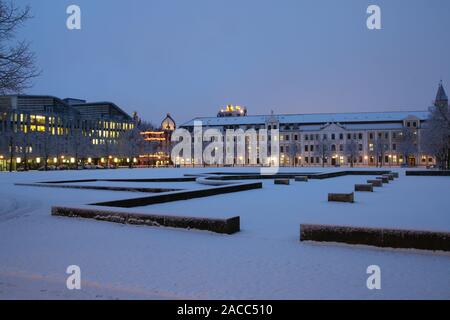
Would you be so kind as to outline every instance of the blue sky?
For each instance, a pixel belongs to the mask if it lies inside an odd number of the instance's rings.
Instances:
[[[286,113],[340,112],[402,110],[425,110],[435,95],[439,79],[450,89],[450,1],[446,0],[340,0],[189,0],[15,0],[18,5],[30,4],[34,17],[18,34],[19,38],[30,40],[43,73],[27,93],[36,94],[48,94],[64,97],[84,98],[90,101],[103,100],[114,101],[129,113],[136,110],[145,119],[158,124],[168,111],[180,123],[197,116],[215,116],[221,105],[238,104],[248,106],[249,114]],[[80,5],[82,13],[82,30],[71,31],[66,28],[66,7],[71,4]],[[371,31],[366,28],[366,10],[369,4],[378,4],[382,11],[382,30]]]

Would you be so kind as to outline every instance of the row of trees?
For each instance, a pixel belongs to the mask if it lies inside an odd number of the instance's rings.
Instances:
[[[350,166],[353,167],[359,160],[362,155],[362,149],[357,139],[347,139],[344,144],[340,145],[331,140],[322,138],[315,142],[314,149],[311,153],[311,157],[317,157],[321,160],[322,166],[325,166],[335,154],[343,154],[347,156]],[[395,140],[396,148],[395,153],[403,156],[403,159],[407,159],[411,156],[416,156],[419,150],[417,131],[412,128],[403,128]],[[395,152],[390,150],[390,141],[383,136],[379,136],[371,142],[372,146],[368,156],[373,157],[377,166],[381,166],[385,165],[385,156]],[[295,158],[301,154],[297,144],[293,141],[289,147],[289,154],[291,158]]]
[[[111,156],[132,159],[143,153],[152,153],[154,146],[146,141],[140,133],[142,131],[150,130],[154,127],[151,123],[139,121],[132,130],[121,132],[119,138],[115,139],[102,139],[101,143],[93,145],[91,137],[84,135],[80,128],[70,128],[71,133],[66,135],[54,135],[48,128],[44,132],[40,131],[31,131],[27,130],[27,133],[20,131],[7,130],[1,133],[0,138],[0,154],[7,157],[10,172],[14,169],[17,158],[21,159],[20,164],[24,170],[29,170],[29,160],[39,158],[42,163],[43,169],[47,170],[49,162],[55,157],[59,160],[61,156],[73,158],[75,167],[89,158],[96,159],[104,158],[107,165]],[[133,166],[133,161],[129,161],[129,166]]]

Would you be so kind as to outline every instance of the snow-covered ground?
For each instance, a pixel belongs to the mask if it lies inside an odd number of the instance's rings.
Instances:
[[[450,254],[413,250],[378,249],[373,247],[299,242],[299,223],[319,223],[361,226],[373,226],[450,231],[450,216],[449,177],[406,177],[400,169],[400,178],[370,193],[356,193],[356,204],[327,203],[327,192],[352,192],[354,183],[364,183],[370,176],[348,176],[304,183],[291,181],[291,186],[274,185],[272,180],[264,180],[262,189],[129,209],[134,212],[161,213],[189,216],[228,217],[240,215],[242,232],[232,235],[223,235],[200,231],[123,225],[89,220],[52,217],[49,210],[52,205],[79,206],[94,202],[142,197],[142,193],[15,186],[14,183],[30,183],[43,181],[77,179],[180,177],[187,173],[226,171],[249,172],[257,169],[135,169],[63,172],[0,173],[0,299],[30,298],[85,299],[242,299],[273,299],[348,298],[367,299],[450,298]],[[130,183],[90,182],[85,185],[106,185],[138,187],[199,188],[195,183]],[[82,274],[82,291],[66,290],[66,268],[70,265],[80,265]],[[376,264],[382,268],[382,290],[368,290],[366,286],[366,267]],[[291,168],[282,171],[321,172],[335,169],[311,168]]]

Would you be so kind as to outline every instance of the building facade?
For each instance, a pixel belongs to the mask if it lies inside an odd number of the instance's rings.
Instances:
[[[86,163],[107,165],[114,162],[119,163],[119,154],[127,154],[119,142],[122,137],[134,129],[135,125],[133,119],[116,105],[110,102],[99,102],[91,103],[77,99],[61,99],[51,96],[23,95],[0,96],[0,170],[38,168],[49,165],[53,166],[62,165],[73,166]]]
[[[261,129],[267,129],[270,141],[270,129],[279,129],[279,155],[278,163],[283,166],[435,166],[435,159],[424,152],[421,147],[422,130],[429,116],[429,111],[403,111],[401,112],[347,113],[323,114],[307,114],[247,116],[224,116],[219,113],[218,117],[196,118],[180,126],[193,134],[195,123],[201,123],[203,132],[209,129],[216,129],[221,132],[223,141],[223,155],[227,153],[228,144],[236,141],[226,141],[226,130],[245,130],[253,129],[257,131]],[[251,145],[246,140],[245,157],[235,155],[232,165],[248,165],[252,163],[249,157]],[[441,82],[434,104],[443,104],[448,105],[448,100]],[[193,157],[189,159],[182,159],[179,165],[198,165],[197,160]],[[257,165],[269,165],[269,163],[262,163],[258,154]],[[220,163],[227,163],[225,159]],[[257,145],[261,144],[258,139]]]
[[[176,129],[176,123],[169,113],[168,113],[161,123],[159,128],[151,130],[145,130],[140,132],[144,139],[145,146],[142,149],[139,156],[139,165],[146,167],[160,167],[173,165],[170,157],[171,145],[171,138],[172,134]]]

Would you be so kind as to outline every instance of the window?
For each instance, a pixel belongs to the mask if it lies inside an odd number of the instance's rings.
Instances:
[[[289,141],[290,137],[289,135],[286,135],[285,138],[286,141]]]
[[[413,127],[416,128],[417,126],[417,122],[413,122]]]
[[[334,140],[335,140],[335,134],[331,134],[331,139]]]
[[[309,151],[309,147],[310,146],[306,145],[303,147],[305,148],[305,152],[308,152]]]
[[[344,148],[344,145],[340,144],[339,146],[339,150],[342,152]]]
[[[308,140],[308,135],[305,135],[304,138],[304,140]]]
[[[373,140],[374,136],[373,133],[369,133],[369,139],[372,140]]]
[[[313,152],[314,150],[314,145],[311,145],[310,147],[310,151]]]
[[[363,139],[363,135],[364,134],[360,133],[358,135],[359,140],[362,140]]]
[[[309,158],[307,157],[305,157],[305,162],[308,163],[309,163]]]
[[[296,133],[294,136],[294,140],[297,141],[298,140],[298,136]]]
[[[283,153],[284,151],[284,146],[280,146],[280,152]]]
[[[327,134],[323,134],[323,140],[327,140]]]
[[[339,137],[341,141],[342,139],[343,141],[344,136],[345,135],[341,133]]]
[[[336,151],[336,145],[333,144],[331,147],[332,152],[333,151]]]
[[[389,138],[389,134],[387,131],[384,136],[386,140],[387,139]]]
[[[311,164],[315,163],[314,162],[314,157],[311,157]]]
[[[394,131],[392,134],[392,138],[395,139],[396,139],[396,134]]]
[[[396,149],[396,144],[394,144],[396,143],[392,144],[392,150],[394,150],[394,152],[397,148]]]
[[[347,135],[347,139],[350,140],[351,139],[351,135],[349,132]]]
[[[359,144],[358,149],[360,151],[364,150],[363,149],[363,145],[361,144]]]

